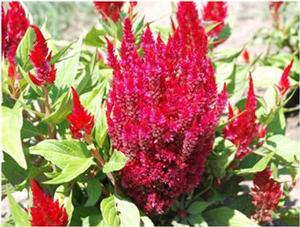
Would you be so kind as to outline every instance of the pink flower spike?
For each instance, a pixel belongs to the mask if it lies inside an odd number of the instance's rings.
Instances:
[[[85,110],[84,109],[80,102],[79,97],[75,89],[72,86],[71,91],[72,89],[73,101],[73,106],[72,113],[68,116],[68,120],[70,124],[70,128],[71,132],[73,138],[80,139],[84,137],[86,135],[90,135],[93,127],[94,125],[94,116],[93,116]]]
[[[31,225],[34,226],[67,226],[68,222],[68,216],[66,210],[63,206],[60,206],[58,200],[54,201],[54,199],[45,193],[44,192],[38,183],[38,182],[31,178],[30,182],[32,194],[33,202],[31,209],[30,207],[31,221]]]
[[[289,77],[290,72],[293,65],[294,60],[291,60],[291,61],[288,66],[286,66],[284,70],[280,80],[279,83],[278,88],[280,92],[281,96],[284,96],[290,87],[290,82],[288,77]]]

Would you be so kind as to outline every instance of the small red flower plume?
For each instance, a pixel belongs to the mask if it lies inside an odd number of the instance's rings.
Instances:
[[[288,64],[290,65],[286,66],[284,70],[280,80],[278,86],[277,86],[280,92],[280,93],[282,96],[286,94],[286,93],[290,87],[290,82],[288,77],[289,77],[290,72],[293,65],[293,60]]]
[[[272,17],[274,26],[277,30],[278,29],[280,24],[280,16],[279,12],[281,5],[282,7],[283,1],[271,1],[269,2],[269,6],[271,13]]]
[[[49,50],[47,46],[46,41],[42,33],[38,27],[34,25],[31,25],[36,35],[36,39],[33,48],[30,53],[29,56],[32,63],[33,64],[36,75],[34,75],[29,72],[29,75],[32,81],[35,85],[40,86],[54,83],[54,82],[56,75],[56,70],[53,63],[52,65],[50,62],[51,58],[51,51],[49,54]]]
[[[236,145],[238,149],[236,155],[236,159],[242,159],[249,154],[251,150],[249,146],[252,142],[254,140],[259,138],[259,136],[265,135],[265,128],[258,136],[258,129],[262,130],[260,125],[256,123],[256,117],[255,113],[256,107],[256,101],[253,84],[252,78],[250,73],[249,88],[246,102],[245,106],[245,110],[243,113],[239,108],[237,118],[235,119],[224,128],[223,133],[226,138]],[[234,117],[234,113],[232,108],[229,103],[229,108],[228,119],[232,119]]]
[[[43,191],[37,182],[33,179],[31,179],[30,182],[33,200],[33,203],[31,209],[30,207],[31,221],[31,225],[34,226],[67,226],[68,222],[68,216],[66,210],[63,206],[60,206],[58,200],[54,201],[54,199],[50,196],[43,192]]]
[[[147,214],[161,214],[167,211],[178,197],[192,191],[200,182],[207,158],[212,149],[217,125],[227,101],[226,86],[222,92],[218,93],[212,64],[207,55],[207,37],[197,13],[196,5],[192,2],[179,2],[177,13],[178,27],[173,26],[174,31],[165,44],[159,35],[155,39],[149,26],[145,30],[141,39],[141,47],[144,55],[140,55],[136,45],[131,20],[126,17],[123,27],[123,37],[120,50],[120,60],[116,56],[112,43],[107,39],[109,64],[113,69],[113,79],[108,101],[106,114],[108,125],[108,131],[114,147],[128,156],[129,160],[120,173],[122,187],[125,193],[133,199]]]
[[[250,56],[249,51],[245,48],[242,54],[243,59],[246,64],[249,64],[250,62]]]
[[[282,195],[280,184],[271,178],[272,173],[268,166],[264,171],[257,173],[254,177],[253,182],[253,186],[250,193],[252,197],[252,202],[256,209],[255,213],[252,217],[259,222],[270,222],[272,219],[272,213],[277,207],[280,199]]]
[[[9,2],[9,8],[6,13],[2,2],[1,9],[1,26],[2,30],[1,37],[2,42],[1,51],[4,56],[7,60],[9,64],[9,71],[8,75],[13,78],[16,74],[15,66],[16,64],[15,56],[16,58],[16,50],[26,31],[29,26],[29,21],[26,16],[25,12],[22,6],[19,2]]]
[[[94,1],[94,5],[96,9],[102,16],[103,20],[107,20],[107,18],[109,18],[115,22],[116,22],[119,20],[120,16],[120,12],[124,2],[120,1],[109,2],[102,2]]]
[[[215,38],[219,36],[219,34],[222,30],[224,26],[224,22],[227,16],[227,3],[222,1],[217,1],[219,2],[213,1],[209,1],[205,6],[203,9],[202,16],[203,20],[217,23],[221,23],[208,33],[209,36],[215,37]]]
[[[70,128],[72,135],[72,137],[78,139],[82,138],[86,135],[90,135],[92,129],[94,125],[94,117],[84,109],[80,102],[79,97],[75,89],[72,86],[71,91],[72,89],[73,101],[73,106],[72,113],[68,116],[68,120],[70,124]]]

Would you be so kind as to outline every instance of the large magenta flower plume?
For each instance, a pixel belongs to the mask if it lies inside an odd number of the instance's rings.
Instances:
[[[68,222],[68,216],[66,210],[63,206],[60,206],[58,200],[54,201],[54,199],[49,195],[44,192],[38,183],[38,182],[31,178],[30,182],[32,194],[33,202],[31,209],[30,207],[31,221],[31,225],[34,226],[67,226]]]
[[[31,27],[34,31],[36,35],[36,39],[33,48],[30,52],[29,56],[32,63],[34,67],[35,73],[35,75],[29,72],[29,75],[32,81],[35,85],[40,86],[52,84],[54,83],[56,76],[56,70],[54,64],[51,64],[50,59],[51,61],[51,52],[49,52],[46,41],[42,33],[38,27],[34,25],[31,25]]]
[[[169,38],[167,44],[163,42],[159,34],[155,40],[149,26],[145,30],[142,36],[141,47],[144,55],[139,54],[132,28],[132,23],[128,18],[124,20],[123,37],[120,52],[120,60],[116,57],[112,43],[108,39],[108,61],[113,70],[113,80],[107,107],[107,117],[109,134],[111,137],[113,146],[128,156],[129,160],[120,174],[122,188],[147,214],[161,214],[168,210],[175,200],[180,196],[191,191],[199,184],[208,154],[211,152],[217,125],[227,100],[226,90],[218,94],[213,67],[207,56],[207,37],[199,19],[195,4],[191,2],[179,2],[177,14],[178,26]]]

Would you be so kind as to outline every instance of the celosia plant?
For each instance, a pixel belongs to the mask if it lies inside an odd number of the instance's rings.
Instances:
[[[211,151],[214,139],[215,130],[226,102],[226,90],[218,95],[212,66],[210,61],[207,57],[207,38],[198,16],[195,4],[190,2],[183,2],[178,5],[177,17],[178,26],[166,44],[161,40],[160,35],[155,41],[149,26],[144,32],[141,45],[144,53],[143,57],[139,56],[130,20],[126,19],[124,23],[124,34],[120,52],[121,60],[117,60],[113,52],[112,44],[108,41],[109,62],[114,71],[114,76],[108,102],[107,116],[108,122],[108,128],[114,147],[127,155],[130,159],[121,173],[121,184],[127,194],[149,213],[161,214],[165,212],[179,196],[189,192],[199,184],[207,157]]]
[[[278,86],[279,91],[282,96],[285,95],[288,90],[289,90],[290,86],[289,76],[291,69],[293,65],[293,59],[288,66],[286,66],[284,70],[278,85],[277,88]]]
[[[31,179],[30,182],[33,201],[32,207],[30,208],[31,220],[31,225],[34,226],[67,226],[68,222],[68,216],[66,210],[63,206],[60,206],[58,201],[56,199],[56,201],[44,192],[39,185],[34,179]]]
[[[282,193],[280,184],[271,178],[272,173],[270,169],[271,168],[267,168],[263,171],[258,173],[254,176],[253,183],[254,186],[251,189],[252,202],[256,209],[255,213],[252,217],[259,222],[270,222],[272,219],[272,212],[274,212],[277,207],[279,201],[282,196]]]

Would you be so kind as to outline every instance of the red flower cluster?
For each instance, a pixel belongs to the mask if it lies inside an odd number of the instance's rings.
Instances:
[[[268,167],[265,170],[256,174],[253,180],[254,185],[251,189],[252,202],[255,206],[256,207],[256,211],[254,215],[253,214],[253,218],[259,222],[263,221],[264,222],[270,222],[272,219],[272,213],[277,207],[279,201],[282,195],[282,190],[281,192],[280,184],[271,178],[271,171]]]
[[[73,106],[72,113],[68,116],[68,120],[70,124],[70,128],[72,135],[72,137],[78,139],[82,138],[86,135],[90,135],[93,127],[94,125],[94,117],[84,109],[85,108],[81,105],[79,97],[75,89],[72,87],[73,102]]]
[[[103,20],[107,20],[107,18],[109,18],[115,22],[119,20],[120,16],[120,12],[124,2],[120,1],[109,2],[101,2],[95,1],[94,3],[95,7],[97,10],[102,16]]]
[[[249,88],[247,98],[245,106],[245,112],[239,109],[236,118],[224,128],[223,133],[225,138],[229,140],[236,145],[238,149],[236,155],[236,159],[242,159],[246,156],[251,152],[250,145],[254,140],[265,136],[267,130],[263,126],[256,123],[256,117],[255,113],[256,107],[256,98],[254,92],[253,81],[250,73]],[[229,108],[228,119],[233,119],[235,116],[232,108],[230,102],[228,108]]]
[[[290,84],[288,76],[289,76],[291,69],[293,65],[293,59],[288,66],[287,65],[283,72],[283,73],[279,82],[278,88],[280,92],[280,93],[282,96],[286,94],[286,93],[290,87]]]
[[[166,211],[180,195],[190,192],[198,185],[208,156],[212,149],[217,123],[227,102],[227,98],[225,89],[218,95],[212,64],[207,57],[207,37],[199,19],[195,4],[191,2],[179,2],[178,7],[177,18],[179,26],[165,44],[159,36],[155,40],[148,26],[142,37],[141,46],[143,50],[143,56],[139,56],[132,28],[131,22],[127,17],[124,22],[123,38],[120,51],[121,61],[116,58],[112,44],[108,40],[108,60],[113,70],[114,76],[107,107],[107,117],[109,133],[114,147],[128,156],[129,160],[121,173],[121,185],[126,193],[149,214],[160,214]]]
[[[227,16],[227,6],[226,2],[219,1],[217,2],[213,1],[207,3],[203,10],[202,15],[204,21],[210,21],[216,23],[221,23],[207,34],[215,38],[218,37],[224,26],[224,22]]]
[[[31,26],[35,32],[36,36],[36,40],[32,49],[29,55],[31,61],[34,67],[36,74],[35,76],[29,72],[29,76],[34,84],[38,86],[41,86],[54,83],[56,76],[56,70],[53,63],[52,65],[50,62],[51,58],[51,51],[49,54],[49,50],[47,46],[46,41],[42,33],[38,27],[34,25],[31,25]]]
[[[54,201],[53,198],[43,192],[43,191],[39,185],[35,180],[31,179],[30,184],[33,197],[33,207],[30,208],[31,218],[31,225],[34,226],[67,226],[68,222],[68,216],[66,210],[63,206],[60,206],[58,200]]]
[[[22,6],[19,2],[9,2],[9,8],[6,13],[2,2],[1,10],[2,10],[1,14],[2,30],[1,39],[2,37],[2,52],[7,60],[9,64],[9,73],[8,73],[11,77],[15,76],[15,64],[16,50],[26,31],[29,26],[29,21],[26,17],[25,11]]]

